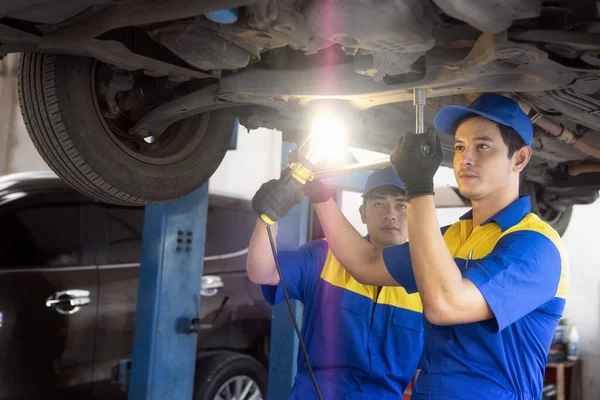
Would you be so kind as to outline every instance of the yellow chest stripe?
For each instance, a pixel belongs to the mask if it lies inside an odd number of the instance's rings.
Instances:
[[[335,286],[358,294],[368,298],[375,302],[422,313],[423,308],[420,297],[418,293],[408,294],[403,287],[382,287],[378,297],[378,286],[366,285],[357,282],[343,267],[335,257],[331,251],[329,251],[320,278]]]
[[[494,223],[489,223],[485,225],[472,228],[472,220],[462,220],[454,224],[448,228],[444,235],[444,239],[453,258],[467,259],[471,250],[473,251],[472,255],[472,259],[478,259],[483,258],[490,254],[500,239],[509,234],[518,231],[524,230],[537,232],[545,236],[554,243],[560,254],[562,267],[560,280],[557,290],[556,297],[566,298],[568,291],[568,286],[569,264],[560,237],[556,231],[534,214],[531,213],[526,216],[519,223],[503,232],[498,224]]]

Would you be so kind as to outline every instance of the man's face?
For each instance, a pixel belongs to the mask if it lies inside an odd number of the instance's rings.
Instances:
[[[369,235],[372,242],[384,247],[401,244],[405,242],[407,238],[406,202],[404,194],[381,194],[375,193],[368,196],[366,203],[360,207],[362,222],[366,224]]]
[[[518,180],[518,168],[515,168],[515,157],[508,158],[508,148],[503,139],[497,124],[482,117],[475,117],[467,120],[460,125],[455,133],[454,148],[455,153],[453,164],[454,172],[461,195],[472,200],[478,200],[507,189],[515,179],[515,172]]]

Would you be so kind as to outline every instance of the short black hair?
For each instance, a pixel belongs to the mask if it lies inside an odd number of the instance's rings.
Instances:
[[[511,158],[515,153],[518,150],[527,145],[526,144],[522,137],[521,137],[513,127],[508,126],[497,123],[503,140],[508,148],[508,157]]]
[[[367,193],[363,196],[363,204],[366,208],[367,201],[377,196],[387,196],[389,195],[394,196],[405,195],[405,191],[399,187],[394,185],[382,185],[384,186],[377,187],[373,189]]]
[[[525,141],[513,127],[501,124],[495,121],[489,120],[491,122],[495,123],[498,127],[502,138],[504,142],[508,149],[508,153],[507,155],[509,159],[514,155],[516,151],[527,145],[526,144]],[[456,126],[457,128],[463,123],[470,119],[478,117],[485,118],[477,114],[470,114],[460,119]],[[520,183],[522,183],[524,179],[527,172],[528,165],[520,172]]]

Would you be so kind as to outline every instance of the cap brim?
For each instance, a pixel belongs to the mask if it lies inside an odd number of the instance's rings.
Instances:
[[[458,105],[450,105],[439,111],[434,119],[434,126],[438,131],[449,134],[454,135],[459,121],[463,118],[469,115],[475,114],[491,120],[503,125],[508,126],[506,122],[490,114],[481,111]]]
[[[360,196],[363,198],[369,193],[378,188],[384,186],[394,186],[402,190],[403,191],[405,191],[405,187],[391,183],[381,183],[371,188],[366,192],[365,192]]]

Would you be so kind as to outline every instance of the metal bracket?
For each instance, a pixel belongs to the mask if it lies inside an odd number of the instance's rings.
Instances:
[[[223,101],[218,98],[217,93],[220,85],[214,84],[193,92],[174,100],[168,102],[154,109],[145,115],[130,129],[129,134],[133,135],[146,137],[151,136],[157,137],[165,131],[169,125],[179,120],[208,111],[241,105],[238,103],[232,103]]]
[[[20,49],[25,48],[26,51],[47,51],[55,53],[64,52],[71,55],[74,49],[78,49],[75,54],[92,57],[105,63],[130,71],[143,70],[146,75],[153,76],[166,76],[183,81],[193,79],[219,79],[214,76],[194,69],[183,67],[158,60],[133,52],[122,43],[112,40],[88,39],[83,40],[77,35],[70,36],[66,39],[59,39],[54,36],[37,36],[0,23],[0,40],[3,44],[0,48],[0,52],[4,52],[17,42]],[[129,20],[131,14],[127,14]]]
[[[116,364],[112,366],[111,373],[111,382],[119,385],[120,390],[125,393],[128,391],[130,375],[132,361],[128,359],[126,360],[121,360]]]
[[[200,318],[197,317],[193,318],[183,317],[178,320],[177,332],[183,334],[199,333],[201,330],[206,329],[214,327],[209,324],[202,324]]]
[[[108,108],[104,115],[107,118],[117,118],[121,113],[121,109],[116,100],[116,96],[118,92],[122,92],[130,90],[134,84],[134,79],[133,74],[129,71],[113,68],[110,70],[110,79],[106,82],[102,82],[98,87],[98,94],[104,101]]]

